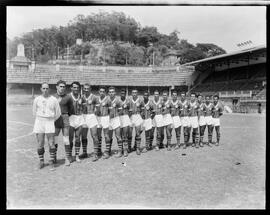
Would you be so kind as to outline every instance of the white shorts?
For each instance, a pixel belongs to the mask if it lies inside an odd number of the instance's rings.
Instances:
[[[108,128],[110,125],[110,120],[109,116],[110,115],[106,116],[97,117],[98,125],[97,127],[100,128]]]
[[[154,119],[154,123],[155,127],[163,127],[164,126],[164,122],[163,119],[164,119],[162,115],[160,114],[156,115],[155,115]]]
[[[191,126],[190,119],[188,116],[183,116],[185,117],[180,117],[180,120],[183,127],[190,127]]]
[[[88,128],[92,128],[98,125],[98,123],[97,118],[95,114],[84,114],[85,123]]]
[[[166,114],[162,116],[164,117],[163,118],[164,126],[166,126],[172,124],[173,124],[173,120],[172,119],[171,114]]]
[[[192,128],[198,128],[199,126],[198,120],[198,116],[193,116],[188,118],[190,118],[190,123]]]
[[[220,126],[220,118],[212,118],[213,125],[216,126]]]
[[[121,128],[129,126],[131,126],[131,121],[128,115],[121,115],[120,118]]]
[[[41,117],[36,117],[33,130],[34,133],[55,133],[54,119],[50,119]]]
[[[110,121],[109,129],[112,130],[113,130],[121,126],[120,118],[118,115],[117,117],[111,118]]]
[[[182,125],[181,124],[180,117],[179,116],[175,116],[173,118],[172,116],[173,123],[173,127],[175,128],[177,128]]]
[[[143,120],[140,114],[135,114],[131,116],[131,126],[136,126],[134,127],[141,126],[143,124]]]
[[[69,118],[70,126],[75,128],[75,129],[83,125],[84,123],[85,125],[85,121],[83,115],[71,115]]]
[[[205,118],[206,125],[213,125],[213,120],[212,116],[207,116],[203,117]]]
[[[203,126],[206,125],[205,117],[204,116],[200,116],[199,119],[199,126]]]
[[[150,118],[146,119],[145,119],[143,123],[143,127],[145,131],[149,131],[148,130],[152,129],[153,125],[152,123],[152,119]]]

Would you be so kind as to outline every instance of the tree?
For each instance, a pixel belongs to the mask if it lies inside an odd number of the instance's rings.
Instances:
[[[220,47],[214,44],[210,43],[198,43],[197,42],[196,47],[206,54],[207,58],[208,57],[219,55],[222,54],[226,54],[226,51]]]
[[[140,46],[149,47],[150,45],[151,42],[152,44],[158,42],[159,38],[160,38],[160,34],[158,32],[156,27],[149,27],[147,26],[142,29],[142,30],[138,32],[137,36],[137,40],[136,43]]]

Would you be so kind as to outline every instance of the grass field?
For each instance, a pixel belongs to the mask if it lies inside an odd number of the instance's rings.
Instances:
[[[79,163],[74,163],[69,167],[64,166],[64,148],[61,141],[58,152],[58,163],[55,171],[50,171],[48,166],[40,170],[37,169],[38,160],[35,137],[32,133],[33,119],[30,106],[7,106],[7,208],[177,208],[181,209],[192,208],[265,208],[265,161],[266,139],[266,122],[265,115],[246,115],[234,114],[221,116],[221,146],[205,147],[197,149],[190,147],[185,150],[168,151],[164,149],[157,152],[153,150],[139,156],[134,153],[129,154],[128,158],[118,158],[112,157],[107,160],[101,159],[94,163],[88,158]],[[92,138],[88,147],[88,154],[93,153]],[[46,144],[45,162],[48,162],[48,148]],[[117,149],[117,145],[114,139],[113,149]],[[141,144],[144,146],[144,132]]]

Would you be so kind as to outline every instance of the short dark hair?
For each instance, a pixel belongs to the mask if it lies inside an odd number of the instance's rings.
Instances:
[[[195,95],[196,98],[197,96],[195,92],[191,92],[190,95],[191,97],[191,95]]]
[[[71,86],[72,88],[74,84],[79,85],[77,86],[81,87],[81,84],[77,81],[75,81],[71,83]]]
[[[157,92],[159,93],[159,90],[156,89],[154,92],[154,93]]]
[[[111,86],[110,86],[108,90],[114,90],[115,92],[115,87]]]
[[[168,96],[168,91],[164,90],[162,93],[162,94],[166,93]]]
[[[125,92],[126,94],[126,89],[124,88],[122,88],[120,92]]]
[[[64,84],[66,87],[66,82],[62,80],[59,80],[56,85],[59,86],[60,84]]]
[[[186,92],[183,91],[179,94],[182,95],[182,94],[186,95]]]
[[[92,86],[88,83],[86,83],[82,86],[86,87],[84,86],[89,86],[90,89],[91,87]]]
[[[216,94],[215,96],[214,94],[214,98],[217,97],[215,98],[219,99],[219,96]]]
[[[178,95],[178,93],[175,89],[174,91],[173,89],[172,94],[175,93]]]
[[[104,89],[106,92],[106,87],[105,86],[101,86],[100,85],[99,90],[102,89]]]

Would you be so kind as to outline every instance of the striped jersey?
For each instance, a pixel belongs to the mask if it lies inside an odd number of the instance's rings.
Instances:
[[[192,117],[194,116],[198,116],[198,111],[199,105],[197,101],[191,102],[190,100],[189,104],[190,104],[189,116]]]
[[[79,115],[83,114],[83,107],[84,109],[82,102],[83,102],[82,99],[81,95],[79,93],[77,98],[72,94],[74,93],[70,93],[71,98],[72,98],[74,113],[74,115]]]
[[[72,97],[68,94],[58,95],[60,94],[56,93],[53,96],[58,100],[61,110],[61,114],[66,114],[70,115],[74,114],[74,110]]]
[[[130,107],[129,99],[127,98],[125,98],[124,102],[121,98],[122,108],[122,112],[121,110],[120,115],[129,115],[129,111]]]
[[[205,116],[212,116],[212,111],[214,107],[213,103],[208,102],[210,103],[208,104],[205,103]]]
[[[179,100],[177,100],[175,101],[171,100],[171,105],[172,105],[171,110],[171,114],[172,118],[174,116],[179,116],[180,111],[180,107]]]
[[[129,108],[129,110],[131,114],[131,115],[136,114],[141,114],[142,106],[143,108],[143,103],[139,98],[138,96],[137,99],[134,101],[132,97],[129,101],[130,110]]]
[[[162,101],[159,97],[159,99],[156,103],[155,99],[152,100],[153,107],[153,111],[155,114],[156,115],[162,114]]]
[[[102,100],[99,96],[98,99],[98,104],[96,105],[97,109],[97,116],[108,116],[109,114],[109,108],[110,102],[108,97],[106,95]]]
[[[94,114],[96,109],[96,106],[99,102],[97,97],[91,93],[87,98],[86,95],[84,95],[82,96],[84,108],[83,113],[86,114]]]
[[[202,102],[200,103],[198,102],[199,107],[198,110],[198,116],[204,116],[205,114],[205,109],[206,111],[205,105],[206,104]]]
[[[188,101],[187,100],[181,101],[180,99],[179,104],[181,113],[180,111],[180,117],[190,116],[189,115],[189,111],[190,105]]]
[[[223,109],[222,105],[221,105],[219,101],[216,105],[214,104],[213,103],[214,106],[212,112],[212,117],[214,118],[218,118],[222,115]]]
[[[115,99],[110,99],[112,98],[108,97],[109,103],[109,110],[110,118],[114,118],[118,116],[119,116],[119,112],[122,108],[122,103],[120,99],[115,97],[113,98]]]
[[[170,100],[168,98],[167,101],[162,100],[162,114],[170,114],[171,112],[172,105]]]
[[[153,105],[152,101],[148,100],[147,102],[143,101],[142,113],[142,117],[143,119],[147,119],[151,118],[152,111],[153,109]]]

